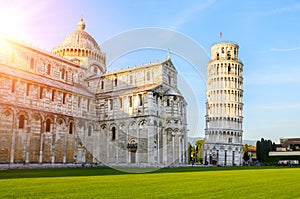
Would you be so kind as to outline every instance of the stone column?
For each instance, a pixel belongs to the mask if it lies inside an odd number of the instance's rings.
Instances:
[[[128,127],[126,129],[126,135],[125,142],[126,146],[128,142],[129,144],[129,135],[128,137],[129,131],[129,124]],[[130,164],[130,157],[129,152],[130,154],[129,150],[126,150],[126,156],[127,164]]]
[[[154,104],[155,100],[153,96],[153,92],[151,92],[149,91],[145,97],[145,99],[147,95],[148,97],[147,96],[148,102],[147,106],[148,110],[148,114],[155,114],[156,116],[156,112],[157,108],[155,108]]]
[[[30,146],[31,130],[31,126],[32,125],[28,124],[27,128],[26,139],[26,143],[25,158],[25,163],[29,163]],[[26,120],[29,122],[27,123],[31,123],[30,120]]]
[[[109,154],[110,150],[109,152],[110,138],[110,132],[109,125],[106,125],[109,127],[105,129],[106,131],[106,163],[109,163],[110,161],[110,155]]]
[[[160,128],[158,124],[156,128],[157,130],[156,129],[157,137],[156,143],[157,141],[156,145],[157,151],[156,150],[157,156],[157,164],[160,165],[160,141],[161,143],[160,138],[161,140],[160,135]]]
[[[65,131],[64,134],[64,147],[63,151],[64,149],[63,156],[63,164],[66,164],[66,160],[67,150],[67,138],[68,134],[68,128],[65,129],[67,129],[66,133]],[[64,124],[68,127],[68,120],[64,121],[67,122]]]
[[[188,162],[188,151],[187,147],[188,147],[186,139],[187,141],[187,139],[184,135],[183,142],[183,148],[184,146],[183,153],[183,161],[186,165]]]
[[[43,122],[44,118],[43,120],[44,117],[42,116],[41,126],[40,137],[40,150],[39,163],[42,164],[43,162],[43,149],[44,135],[44,120]]]
[[[179,153],[178,151],[179,164],[183,163],[182,162],[182,136],[180,136],[182,135],[178,136],[178,144],[179,142],[178,147],[178,149]]]
[[[119,155],[118,157],[119,149],[118,151],[119,145],[119,140],[120,136],[119,135],[120,129],[119,124],[117,129],[116,136],[116,142],[115,140],[116,145],[115,143],[116,147],[115,149],[116,151],[116,164],[120,163],[119,162]]]
[[[125,143],[126,145],[126,147],[129,142],[128,134],[129,128],[129,124],[128,127],[126,129]],[[126,152],[126,156],[127,164],[130,164],[130,159],[128,158],[130,158],[129,154],[129,150],[127,148]]]
[[[155,156],[154,158],[156,150],[154,147],[155,133],[155,129],[154,125],[149,125],[148,128],[148,150],[147,148],[148,152],[148,159],[147,161],[149,165],[152,164],[152,166],[155,162]]]
[[[167,164],[167,154],[168,156],[167,149],[167,136],[166,132],[167,133],[164,128],[162,128],[163,136],[163,147],[162,145],[163,151],[163,164]]]
[[[92,135],[94,139],[93,140],[93,148],[92,152],[93,160],[92,159],[93,163],[96,163],[98,158],[97,159],[98,155],[97,156],[98,148],[98,144],[97,146],[98,140],[98,136],[97,129],[93,129],[92,133],[93,133]],[[86,144],[86,141],[85,142]]]
[[[74,151],[73,157],[73,161],[72,163],[74,164],[78,162],[79,158],[77,152],[78,154],[78,149],[77,147],[80,141],[79,135],[76,135],[78,134],[74,131],[73,130],[74,142],[74,146],[73,151],[74,149],[73,153]],[[77,127],[73,128],[76,129],[76,128]]]
[[[85,147],[81,149],[82,151],[82,158],[81,162],[84,163],[86,163],[86,149],[87,151],[86,147]]]
[[[56,121],[57,117],[56,115],[54,116],[53,127],[51,133],[51,139],[52,137],[51,142],[51,164],[54,164],[55,162],[55,147],[56,131]]]
[[[15,141],[15,132],[17,128],[17,116],[16,111],[14,111],[14,115],[13,119],[14,117],[13,125],[12,134],[13,132],[12,136],[11,149],[10,160],[10,164],[14,164],[14,157]]]
[[[42,120],[41,124],[40,139],[40,146],[39,159],[39,163],[42,164],[43,154],[43,147],[44,133],[44,124],[43,126],[44,122]]]
[[[136,126],[136,139],[138,143],[139,146],[140,144],[140,128],[138,123]],[[140,156],[138,152],[136,152],[136,164],[139,164],[139,156]],[[138,151],[140,147],[136,150]]]
[[[172,163],[174,163],[176,159],[175,156],[175,132],[172,132]]]

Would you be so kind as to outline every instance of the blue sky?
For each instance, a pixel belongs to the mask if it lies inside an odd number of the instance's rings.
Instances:
[[[86,31],[93,36],[100,45],[113,36],[132,29],[150,27],[165,28],[176,31],[192,39],[202,46],[205,52],[209,53],[211,44],[219,40],[219,32],[223,31],[223,39],[237,42],[240,47],[240,57],[244,64],[244,139],[259,139],[263,137],[278,142],[280,137],[300,137],[300,68],[299,64],[300,58],[300,1],[290,0],[240,1],[236,0],[218,1],[213,0],[195,1],[166,1],[114,0],[109,1],[99,0],[74,1],[68,0],[64,1],[58,0],[42,1],[26,0],[22,1],[12,0],[0,0],[1,32],[49,50],[60,43],[66,35],[74,31],[79,18],[83,17],[87,25]],[[171,57],[174,64],[178,69],[180,76],[188,82],[195,95],[199,110],[197,117],[191,117],[190,133],[195,136],[204,136],[205,92],[205,84],[192,65],[178,55],[172,54]],[[123,56],[110,67],[114,68],[137,65],[163,59],[167,56],[165,51],[149,49],[132,52]],[[194,114],[192,109],[189,114]]]

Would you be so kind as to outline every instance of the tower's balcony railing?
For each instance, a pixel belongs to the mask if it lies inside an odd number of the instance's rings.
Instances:
[[[218,57],[220,58],[215,58],[209,61],[209,63],[216,61],[237,61],[241,63],[242,63],[242,60],[237,58],[234,58],[230,57],[232,58],[224,57]]]
[[[231,44],[238,45],[236,42],[228,40],[224,40],[223,42],[222,40],[217,42],[216,42],[211,45],[212,46],[217,45],[215,44],[229,43]]]

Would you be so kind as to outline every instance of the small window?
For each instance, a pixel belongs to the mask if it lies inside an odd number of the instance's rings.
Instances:
[[[170,107],[170,100],[168,98],[166,102],[168,107],[169,105]]]
[[[80,106],[81,102],[81,98],[82,97],[78,96],[78,103],[77,101],[78,105],[78,109]]]
[[[139,102],[139,106],[143,106],[143,101],[142,94],[138,94]]]
[[[40,93],[38,94],[40,94],[39,98],[42,99],[43,99],[43,87],[40,87]]]
[[[64,78],[67,82],[68,80],[68,71],[65,71],[65,78]]]
[[[219,53],[217,53],[217,60],[219,60]]]
[[[52,120],[48,119],[46,121],[46,132],[50,132],[51,128],[51,121]]]
[[[120,108],[124,107],[123,106],[123,101],[122,97],[119,98]]]
[[[148,71],[147,74],[147,81],[150,81],[150,71]]]
[[[16,80],[12,80],[12,84],[11,91],[13,94],[15,91]]]
[[[33,70],[34,68],[34,58],[31,58],[30,61],[30,69]]]
[[[101,84],[101,89],[104,89],[104,81],[102,79]]]
[[[115,87],[117,87],[118,82],[117,78],[115,78],[114,83]]]
[[[90,99],[87,99],[87,109],[89,112],[90,108]]]
[[[63,97],[62,102],[64,105],[66,102],[66,93],[63,93]]]
[[[129,101],[129,107],[132,107],[133,103],[132,100],[133,100],[132,96],[130,96],[128,97]]]
[[[94,73],[96,73],[97,75],[98,71],[98,69],[95,65],[94,69]]]
[[[27,83],[26,90],[26,96],[29,96],[29,93],[30,85],[31,84]]]
[[[70,122],[69,127],[69,134],[73,134],[74,130],[74,123],[72,122]]]
[[[49,63],[47,66],[47,75],[50,75],[51,73],[51,65]]]
[[[170,86],[172,82],[171,81],[171,77],[172,76],[168,75],[168,82]]]
[[[63,67],[61,70],[61,79],[64,79],[65,77],[65,69]]]
[[[24,115],[20,115],[19,118],[19,129],[23,129],[24,128],[25,120],[25,116]]]
[[[134,83],[133,82],[133,78],[131,74],[130,76],[130,84]]]
[[[55,90],[53,88],[52,93],[51,100],[54,101],[55,99]]]
[[[112,127],[112,140],[115,140],[116,138],[116,128],[114,127]]]
[[[231,67],[232,66],[228,65],[228,73],[231,72]]]
[[[228,138],[228,143],[232,143],[232,138]]]
[[[230,50],[227,54],[227,59],[230,60],[231,59],[231,55]]]
[[[88,128],[88,136],[91,136],[92,132],[92,127],[90,125]]]

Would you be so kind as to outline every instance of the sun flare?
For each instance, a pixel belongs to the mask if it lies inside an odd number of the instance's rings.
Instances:
[[[0,16],[1,22],[0,33],[0,37],[6,37],[11,38],[24,39],[24,36],[29,34],[31,28],[35,25],[34,22],[35,18],[38,17],[38,16],[41,11],[41,4],[38,4],[32,0],[16,1],[15,0],[7,1],[0,0]]]

